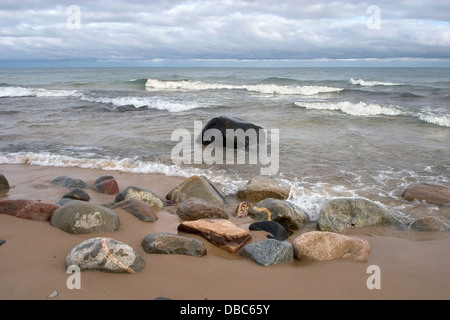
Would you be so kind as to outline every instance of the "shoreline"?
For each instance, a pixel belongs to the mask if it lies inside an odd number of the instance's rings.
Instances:
[[[314,262],[296,262],[264,267],[235,253],[230,253],[213,245],[200,236],[189,234],[192,238],[200,239],[207,248],[207,255],[201,258],[179,255],[146,254],[140,244],[147,234],[159,232],[176,233],[180,220],[175,213],[176,207],[166,207],[157,211],[158,220],[154,222],[143,222],[120,209],[115,210],[120,219],[120,227],[116,232],[76,235],[70,234],[50,225],[49,221],[33,221],[0,214],[0,240],[7,240],[0,248],[0,300],[44,300],[48,299],[65,300],[152,300],[158,297],[166,297],[176,300],[282,300],[349,299],[353,300],[382,299],[430,299],[437,300],[450,298],[450,281],[447,274],[450,267],[450,259],[448,252],[450,237],[448,232],[424,232],[402,231],[392,226],[352,229],[344,233],[358,236],[370,242],[371,250],[368,262],[337,260]],[[8,179],[11,189],[6,193],[0,193],[0,199],[16,199],[39,200],[46,203],[56,203],[68,189],[49,184],[51,180],[63,173],[90,183],[102,175],[112,175],[118,181],[120,191],[131,185],[148,188],[163,199],[170,190],[183,182],[185,178],[153,174],[129,173],[96,169],[41,167],[29,165],[1,164],[0,171]],[[68,290],[66,283],[68,276],[65,269],[65,258],[71,249],[84,240],[100,236],[112,238],[130,245],[147,262],[144,270],[136,274],[128,275],[88,271],[81,273],[81,289]],[[366,282],[369,276],[366,269],[372,265],[380,266],[381,273],[381,289],[367,289]],[[231,197],[227,209],[231,221],[246,229],[253,220],[249,218],[238,219],[232,216],[238,201]],[[99,204],[109,202],[116,196],[101,194],[92,190],[87,190],[91,198],[90,202]],[[261,231],[251,231],[252,241],[265,240],[265,233]],[[289,241],[304,232],[314,229],[314,222],[290,236]],[[59,294],[53,298],[47,297],[56,290]]]

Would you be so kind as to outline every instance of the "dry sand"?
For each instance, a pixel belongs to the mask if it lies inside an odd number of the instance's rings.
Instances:
[[[341,260],[318,262],[295,262],[267,267],[261,266],[252,261],[218,248],[199,236],[188,235],[204,241],[209,253],[202,258],[177,255],[146,254],[140,244],[147,234],[158,232],[176,232],[180,220],[175,214],[175,207],[168,207],[157,212],[159,219],[155,222],[143,222],[122,210],[115,210],[120,218],[121,224],[118,231],[110,233],[75,235],[64,232],[46,222],[28,220],[6,215],[0,215],[0,240],[7,240],[0,248],[0,300],[73,300],[106,300],[119,299],[150,300],[160,297],[182,300],[235,300],[368,299],[431,299],[448,300],[450,296],[450,233],[402,231],[390,226],[355,229],[345,233],[359,236],[371,242],[371,251],[368,262]],[[162,197],[185,179],[153,174],[137,174],[77,168],[53,168],[22,165],[0,165],[0,172],[6,176],[11,186],[9,192],[0,194],[0,199],[27,199],[53,203],[57,202],[68,189],[49,184],[51,180],[61,174],[66,174],[90,183],[102,175],[114,175],[121,189],[131,185],[145,187]],[[132,246],[147,262],[144,270],[136,274],[113,274],[91,271],[81,272],[81,289],[68,289],[66,283],[69,276],[65,268],[65,258],[71,249],[84,240],[100,236],[109,237]],[[368,289],[366,283],[370,275],[366,269],[372,264],[380,267],[381,289]],[[113,200],[114,196],[102,195],[92,190],[87,190],[93,203],[105,203]],[[247,229],[251,218],[239,219],[231,217],[231,221]],[[250,231],[254,242],[265,238],[265,232]],[[314,224],[293,234],[289,240],[308,230],[314,229]],[[230,199],[229,212],[234,210],[236,203],[234,199]],[[54,290],[58,293],[56,297],[48,297]]]

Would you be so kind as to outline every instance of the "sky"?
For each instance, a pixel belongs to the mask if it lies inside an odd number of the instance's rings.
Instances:
[[[283,66],[361,65],[378,66],[390,65],[450,67],[450,0],[421,1],[385,0],[364,1],[244,0],[189,0],[185,1],[169,0],[70,1],[40,0],[0,0],[0,67],[123,66]]]

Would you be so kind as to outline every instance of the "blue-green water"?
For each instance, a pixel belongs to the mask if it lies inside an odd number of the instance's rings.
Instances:
[[[186,129],[194,135],[194,121],[200,121],[205,124],[214,117],[224,115],[238,117],[269,130],[279,129],[279,169],[273,178],[293,186],[291,200],[315,215],[325,199],[343,196],[364,197],[384,203],[406,212],[415,206],[402,200],[401,194],[408,185],[421,182],[450,185],[450,74],[447,69],[429,68],[102,68],[75,69],[0,69],[0,164],[19,163],[46,166],[74,166],[145,173],[159,172],[169,175],[189,176],[193,174],[204,174],[223,186],[225,192],[233,193],[251,177],[260,173],[261,164],[192,164],[174,165],[170,154],[178,142],[170,139],[175,129]]]

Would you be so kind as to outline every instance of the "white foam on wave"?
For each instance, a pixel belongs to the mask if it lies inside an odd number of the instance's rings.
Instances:
[[[187,178],[196,175],[204,175],[213,182],[222,185],[224,194],[233,194],[247,182],[241,180],[239,176],[230,176],[221,171],[212,171],[198,168],[188,167],[183,167],[176,165],[169,165],[158,162],[141,160],[136,157],[132,158],[81,158],[64,155],[45,153],[21,152],[0,155],[0,164],[25,164],[46,167],[76,167],[88,169],[99,169],[107,171],[117,171],[133,173],[149,174],[153,173],[162,174],[169,176],[183,177]]]
[[[153,109],[162,110],[172,112],[178,112],[187,111],[192,109],[203,108],[208,107],[195,102],[184,103],[170,101],[159,99],[152,97],[141,97],[129,96],[112,98],[102,97],[90,97],[83,94],[81,100],[89,102],[101,103],[106,104],[112,104],[115,106],[119,106],[132,105],[137,108],[146,107]]]
[[[438,115],[424,114],[420,114],[419,117],[422,120],[429,123],[444,127],[450,127],[450,116],[446,115]]]
[[[357,116],[372,116],[387,115],[392,116],[401,115],[405,113],[399,107],[386,105],[374,104],[368,104],[362,101],[357,103],[344,101],[342,102],[327,103],[301,102],[296,102],[295,105],[299,107],[302,107],[307,109],[322,110],[340,111],[350,115]]]
[[[74,90],[51,90],[39,88],[12,87],[0,87],[0,97],[56,97],[75,96],[79,96],[78,92]]]
[[[404,85],[400,83],[385,82],[377,81],[366,81],[362,79],[358,79],[356,80],[352,78],[348,81],[352,84],[355,85],[366,86],[364,87],[373,86],[393,86]]]
[[[324,86],[283,86],[272,84],[244,85],[235,85],[212,83],[207,83],[196,81],[163,81],[155,79],[147,79],[146,86],[147,90],[197,90],[195,91],[204,90],[247,90],[245,91],[267,94],[294,95],[316,95],[322,93],[330,93],[339,92],[345,89],[339,88]]]

